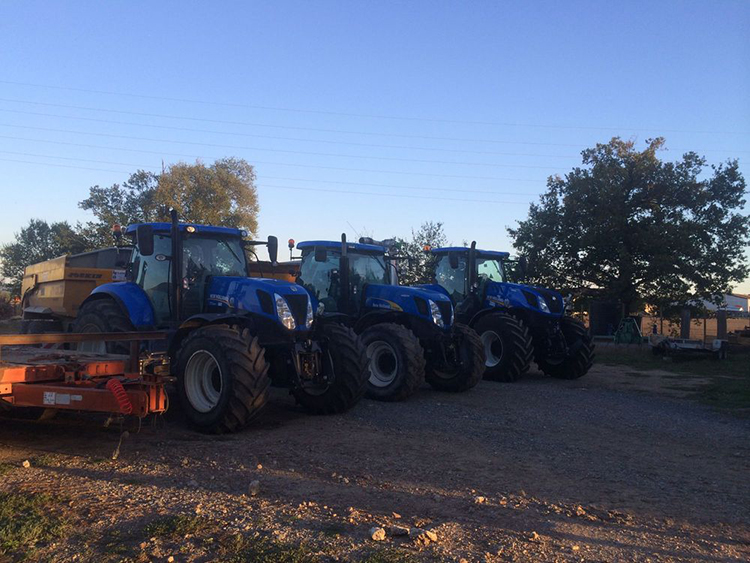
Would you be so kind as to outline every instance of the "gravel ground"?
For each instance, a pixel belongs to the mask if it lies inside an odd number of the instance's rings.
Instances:
[[[581,381],[554,381],[535,373],[515,384],[484,382],[468,393],[453,395],[425,390],[406,403],[362,402],[345,416],[311,417],[304,414],[282,393],[277,394],[262,419],[244,433],[212,438],[184,429],[177,413],[124,439],[116,460],[112,459],[120,434],[116,425],[103,429],[100,419],[63,417],[41,422],[1,421],[0,430],[1,493],[39,495],[60,526],[33,547],[5,548],[11,560],[94,561],[330,561],[404,562],[415,561],[746,561],[750,558],[750,421],[719,414],[693,402],[632,388],[633,370],[596,365]],[[385,529],[385,540],[372,540],[373,526]]]

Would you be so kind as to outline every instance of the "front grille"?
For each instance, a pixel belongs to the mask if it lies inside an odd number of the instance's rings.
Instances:
[[[298,327],[304,327],[307,314],[308,295],[300,295],[288,294],[283,296],[286,300],[294,317]]]
[[[451,323],[452,311],[452,305],[450,301],[435,301],[441,314],[444,323],[447,325]]]

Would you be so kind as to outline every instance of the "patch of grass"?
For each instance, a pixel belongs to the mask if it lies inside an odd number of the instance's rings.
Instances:
[[[417,560],[412,554],[399,550],[391,548],[386,548],[386,549],[375,551],[368,554],[362,561],[362,563],[415,563]]]
[[[0,493],[0,555],[16,553],[27,557],[37,544],[44,544],[63,536],[69,525],[65,519],[55,514],[54,507],[58,505],[58,501],[55,497],[45,494],[15,493]]]
[[[597,351],[597,362],[607,365],[623,365],[638,370],[659,370],[671,372],[675,375],[662,376],[673,381],[678,380],[691,383],[691,378],[707,379],[711,383],[688,386],[666,386],[665,388],[691,392],[691,396],[713,407],[737,413],[750,411],[750,355],[746,353],[730,353],[726,360],[717,360],[699,355],[681,358],[682,361],[671,361],[660,356],[653,355],[648,347],[625,350],[617,348],[599,347]],[[634,376],[634,372],[628,372],[624,375]]]
[[[33,468],[34,467],[48,467],[54,465],[56,461],[56,456],[52,454],[44,454],[37,456],[33,457],[29,460]]]
[[[225,563],[243,563],[251,561],[255,563],[315,563],[319,560],[308,547],[302,544],[298,545],[286,544],[258,534],[247,536],[236,534],[221,541],[218,561]]]
[[[0,475],[4,475],[12,471],[15,467],[13,464],[5,462],[1,462],[3,463],[0,463]]]
[[[164,539],[179,539],[188,534],[196,534],[208,530],[213,527],[212,522],[206,518],[195,515],[171,515],[158,518],[146,525],[143,529],[143,536],[147,538],[154,537]]]

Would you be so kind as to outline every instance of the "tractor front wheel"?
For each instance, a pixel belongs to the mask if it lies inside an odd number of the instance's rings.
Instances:
[[[489,380],[511,382],[518,380],[522,375],[528,371],[533,355],[532,341],[527,328],[521,321],[506,313],[496,312],[481,317],[474,325],[474,329],[479,336],[483,345],[485,354],[485,367],[484,378]]]
[[[344,326],[331,323],[323,326],[320,335],[319,344],[321,348],[321,363],[322,375],[325,380],[325,384],[296,387],[292,392],[298,403],[314,414],[337,414],[347,411],[361,399],[365,392],[369,375],[367,358],[364,347],[353,330]]]
[[[110,297],[87,302],[80,308],[72,329],[74,333],[130,332],[135,330],[130,320],[118,305]],[[77,351],[129,355],[129,347],[127,342],[98,342],[90,341],[77,343]]]
[[[266,402],[270,380],[268,373],[269,367],[257,338],[252,336],[249,331],[224,325],[210,325],[196,329],[183,342],[177,355],[177,384],[181,405],[188,419],[198,430],[209,433],[226,433],[240,430],[259,414]]]
[[[424,352],[419,340],[411,330],[394,323],[382,323],[370,327],[363,331],[361,336],[369,361],[369,379],[367,387],[367,396],[372,399],[386,401],[401,401],[415,393],[425,380],[425,363]]]
[[[594,347],[593,340],[583,324],[579,321],[571,317],[563,317],[560,322],[560,329],[567,345],[568,355],[564,358],[547,358],[537,353],[535,360],[541,371],[547,375],[560,379],[578,379],[587,373],[593,363],[594,355]]]
[[[475,387],[482,378],[485,368],[485,354],[483,345],[481,340],[474,330],[467,326],[456,322],[453,327],[454,335],[455,357],[457,364],[448,368],[435,366],[433,361],[427,361],[426,380],[435,390],[453,392],[462,392]]]

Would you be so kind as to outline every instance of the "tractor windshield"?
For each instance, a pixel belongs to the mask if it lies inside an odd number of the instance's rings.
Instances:
[[[336,312],[338,308],[338,303],[341,296],[339,271],[341,252],[329,249],[326,253],[326,260],[321,262],[315,261],[315,252],[311,251],[303,253],[298,283],[303,286],[324,304],[326,312]],[[363,286],[368,283],[381,284],[389,284],[386,266],[383,257],[375,254],[350,252],[348,255],[350,264],[350,283],[356,295],[360,295]]]
[[[458,303],[466,298],[467,268],[467,255],[458,255],[458,266],[455,268],[451,267],[449,255],[445,254],[438,257],[435,267],[435,283],[446,289],[454,303]]]
[[[244,251],[239,238],[234,237],[199,236],[186,236],[183,240],[183,265],[185,278],[204,278],[208,276],[238,276],[243,277],[247,275],[247,270]]]

